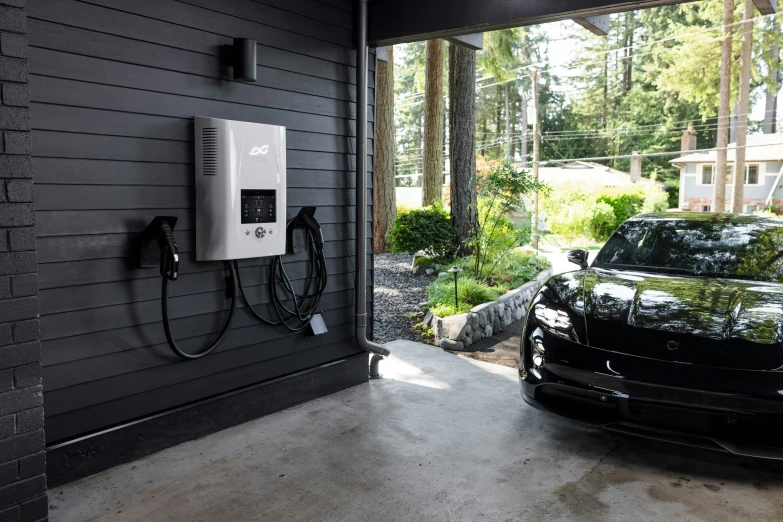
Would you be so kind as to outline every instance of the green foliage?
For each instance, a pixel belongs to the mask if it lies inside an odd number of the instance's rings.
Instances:
[[[547,221],[547,226],[552,233],[562,236],[568,241],[587,240],[605,240],[627,219],[639,213],[660,212],[668,208],[668,194],[655,185],[614,187],[592,187],[577,183],[567,183],[560,185],[541,201],[541,207]]]
[[[537,255],[531,251],[519,249],[515,249],[505,256],[495,271],[490,283],[497,286],[502,289],[511,290],[533,280],[542,271],[546,269],[551,268],[551,264],[547,258]]]
[[[429,268],[435,264],[435,259],[425,256],[420,257],[416,258],[413,264],[414,267],[418,267],[420,266],[425,268]]]
[[[603,201],[596,201],[589,218],[589,224],[591,232],[593,238],[601,239],[608,238],[617,227],[616,225],[617,217],[612,206],[608,203]]]
[[[473,250],[471,268],[472,272],[481,280],[485,281],[493,278],[501,263],[512,250],[529,242],[531,238],[531,225],[523,227],[514,225],[506,216],[509,211],[524,206],[522,197],[537,191],[541,194],[546,194],[546,186],[532,178],[528,171],[518,170],[506,161],[500,165],[491,168],[487,174],[478,180],[479,210],[479,228],[475,236],[469,242]]]
[[[458,276],[457,292],[459,307],[455,309],[454,302],[454,283],[453,278],[438,278],[426,288],[430,304],[430,311],[441,317],[467,312],[473,306],[497,299],[504,292],[500,289],[491,287],[481,282],[472,275],[464,272]]]
[[[614,219],[596,228],[596,223],[591,223],[591,227],[595,238],[600,239],[606,239],[623,223],[631,217],[640,213],[644,202],[644,196],[638,192],[614,192],[616,193],[602,194],[596,200],[596,208],[603,203],[611,208]],[[599,213],[602,221],[611,214],[604,211]],[[604,233],[601,236],[596,233],[600,231]]]
[[[405,252],[414,253],[421,250],[431,257],[443,257],[449,255],[453,250],[455,241],[448,214],[439,206],[404,211],[398,214],[390,232],[389,239],[392,251],[399,253]]]

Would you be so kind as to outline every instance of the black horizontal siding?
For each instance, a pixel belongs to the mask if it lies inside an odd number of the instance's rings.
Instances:
[[[352,337],[355,254],[355,54],[352,48],[351,2],[339,0],[39,0],[29,4],[31,102],[43,363],[47,441],[60,441],[262,381],[286,375],[356,353]],[[228,307],[224,263],[196,261],[193,204],[194,149],[192,117],[197,115],[281,125],[287,127],[288,217],[294,216],[303,205],[315,205],[324,234],[329,280],[321,305],[330,332],[313,339],[259,323],[241,304],[225,342],[205,360],[182,362],[170,353],[161,325],[160,280],[156,269],[136,269],[138,236],[155,215],[178,215],[176,231],[181,260],[179,280],[169,285],[173,333],[184,349],[194,351],[209,343],[220,329]],[[238,36],[258,40],[258,80],[254,85],[225,81],[221,67],[222,47]],[[269,259],[241,260],[240,271],[249,301],[263,316],[273,318],[268,289]],[[305,253],[285,256],[286,269],[295,286],[302,288],[311,269]],[[369,123],[368,151],[372,151],[373,122]],[[367,97],[375,99],[371,81]]]

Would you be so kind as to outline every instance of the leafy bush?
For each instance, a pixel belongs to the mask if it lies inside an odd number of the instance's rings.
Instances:
[[[644,202],[644,195],[638,192],[617,192],[613,193],[605,193],[596,199],[596,204],[604,203],[610,206],[614,215],[614,220],[608,224],[608,234],[600,236],[593,236],[597,239],[606,239],[623,223],[629,218],[641,213]]]
[[[659,212],[668,208],[667,192],[659,189],[657,185],[635,185],[619,187],[592,187],[577,183],[558,184],[557,190],[541,200],[541,208],[546,217],[548,229],[553,233],[562,236],[570,242],[583,238],[592,238],[596,240],[605,240],[627,219],[640,213]]]
[[[594,238],[608,238],[616,228],[615,225],[617,218],[615,213],[611,205],[605,202],[596,202],[592,209],[592,213],[590,217],[590,229]]]
[[[523,227],[514,225],[507,217],[507,213],[513,209],[524,207],[522,196],[538,191],[543,194],[546,190],[546,186],[532,178],[528,172],[523,170],[519,171],[512,165],[505,162],[493,167],[478,180],[479,208],[479,229],[469,243],[473,251],[471,258],[471,271],[482,281],[491,279],[498,269],[500,264],[510,251],[529,242],[531,238],[531,225]]]
[[[462,272],[458,277],[457,292],[459,307],[455,309],[454,302],[454,283],[453,278],[438,278],[426,288],[430,304],[430,311],[441,317],[467,312],[472,307],[482,303],[495,300],[504,292],[500,289],[491,287],[482,283],[470,274]]]
[[[447,256],[454,251],[455,236],[451,228],[449,216],[439,205],[420,209],[405,210],[399,212],[390,232],[389,239],[392,251],[398,253],[414,253],[418,251],[424,251],[428,256],[438,258]]]
[[[551,267],[550,261],[545,257],[536,255],[532,252],[519,249],[516,249],[507,257],[497,271],[498,275],[493,282],[498,285],[505,286],[510,290],[518,287],[532,280],[542,271]]]

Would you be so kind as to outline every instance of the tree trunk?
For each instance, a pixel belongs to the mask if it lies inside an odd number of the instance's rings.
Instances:
[[[732,209],[733,213],[742,213],[744,205],[744,193],[746,149],[750,90],[750,81],[752,50],[754,5],[753,0],[745,0],[744,20],[742,25],[743,31],[742,57],[741,64],[739,94],[738,129],[736,147],[736,160],[734,169],[733,200]]]
[[[777,45],[772,45],[770,52],[773,58],[771,63],[767,64],[770,70],[770,75],[773,85],[772,90],[768,87],[766,91],[765,110],[762,129],[764,134],[775,134],[777,131],[777,113],[778,93],[780,89],[781,74],[780,69],[780,47]],[[771,34],[779,34],[780,28],[780,24],[776,22],[772,24]]]
[[[731,58],[732,46],[732,31],[734,0],[724,0],[723,25],[723,39],[721,49],[720,89],[717,134],[717,154],[716,167],[714,175],[714,193],[711,211],[715,213],[721,213],[725,211],[725,176],[727,160],[727,148],[729,139],[731,75],[732,62]]]
[[[396,215],[395,180],[395,143],[394,120],[394,79],[393,46],[388,46],[388,61],[377,61],[376,70],[376,97],[375,176],[373,189],[374,199],[374,219],[373,224],[374,230],[374,253],[382,253],[386,251],[388,234]]]
[[[422,206],[430,206],[441,199],[443,180],[443,154],[444,82],[444,40],[428,40],[426,45],[424,138],[423,154],[424,158],[422,186]]]
[[[449,45],[449,75],[450,111],[449,117],[450,151],[451,224],[464,255],[469,253],[465,247],[466,241],[478,228],[477,194],[476,189],[475,122],[475,87],[476,55],[474,51],[459,45]]]
[[[632,89],[633,57],[634,27],[634,14],[632,11],[626,13],[625,41],[626,51],[625,49],[624,88],[626,94]]]

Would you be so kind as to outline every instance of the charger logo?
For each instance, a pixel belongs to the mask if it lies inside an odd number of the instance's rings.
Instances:
[[[268,145],[266,145],[259,147],[255,147],[251,150],[249,154],[252,156],[263,155],[267,154],[269,147]]]

